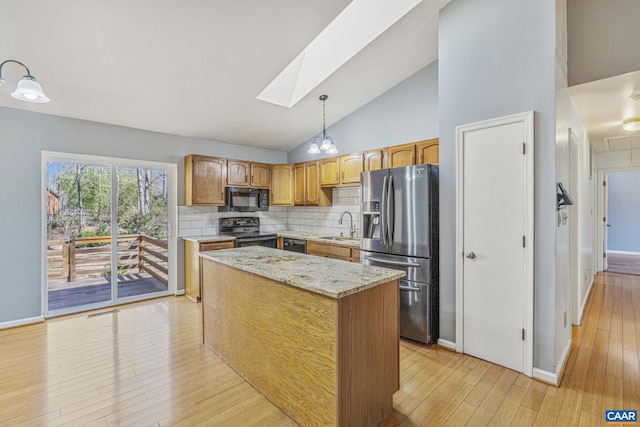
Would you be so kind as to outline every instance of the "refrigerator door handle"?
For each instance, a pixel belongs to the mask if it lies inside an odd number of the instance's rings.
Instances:
[[[381,225],[380,223],[381,231],[381,239],[383,244],[387,245],[387,211],[386,213],[387,205],[387,186],[388,184],[386,175],[383,179],[380,215],[381,213]]]
[[[403,286],[399,286],[399,289],[403,291],[420,292],[420,288],[418,287]]]
[[[387,228],[388,232],[389,244],[393,244],[394,234],[395,210],[393,180],[392,174],[389,178],[387,192],[387,202],[386,206],[387,212]]]
[[[363,257],[368,260],[384,264],[397,266],[414,267],[420,267],[419,263],[408,262],[396,261],[378,258],[366,255]]]

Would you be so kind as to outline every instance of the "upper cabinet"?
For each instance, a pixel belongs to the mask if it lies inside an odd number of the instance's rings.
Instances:
[[[230,186],[248,186],[249,184],[250,163],[248,162],[233,160],[228,160],[227,167],[227,184]]]
[[[433,139],[422,141],[416,143],[417,163],[420,164],[430,164],[439,165],[439,138]]]
[[[280,164],[276,165],[271,165],[271,205],[293,206],[293,184],[294,172],[293,165],[287,164]]]
[[[356,153],[354,154],[346,155],[340,157],[340,161],[341,179],[340,183],[344,185],[353,184],[360,184],[360,175],[363,170],[364,163],[363,162],[363,153]]]
[[[225,205],[225,190],[227,174],[227,159],[195,155],[189,155],[185,157],[185,204],[189,206],[194,205]]]
[[[250,171],[251,169],[250,178],[251,176],[250,187],[264,188],[268,188],[270,185],[270,175],[271,167],[269,164],[259,163],[251,163]]]
[[[414,165],[416,157],[416,146],[414,142],[410,144],[406,144],[389,147],[386,149],[387,153],[387,167],[391,168]]]
[[[340,157],[333,157],[320,160],[320,186],[335,186],[340,184]]]
[[[268,188],[270,183],[270,165],[261,163],[257,163],[235,160],[228,160],[227,167],[227,185],[232,186]]]
[[[320,161],[311,161],[304,163],[299,163],[294,165],[294,205],[319,206],[331,206],[332,202],[330,188],[321,188],[320,183]]]
[[[363,153],[364,167],[364,171],[369,171],[378,170],[382,169],[386,167],[384,161],[384,149],[378,149],[376,150],[371,150]]]

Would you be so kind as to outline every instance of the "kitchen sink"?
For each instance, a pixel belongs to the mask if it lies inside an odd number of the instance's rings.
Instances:
[[[323,239],[337,241],[357,241],[361,239],[357,238],[353,238],[338,236],[321,236],[318,238]]]

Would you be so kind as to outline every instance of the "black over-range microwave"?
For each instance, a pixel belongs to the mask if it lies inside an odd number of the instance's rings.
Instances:
[[[226,196],[226,206],[219,208],[219,211],[244,212],[268,211],[269,205],[269,190],[267,189],[242,187],[227,187]]]

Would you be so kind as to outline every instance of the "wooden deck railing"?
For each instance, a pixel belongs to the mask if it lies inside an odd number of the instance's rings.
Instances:
[[[47,274],[49,283],[53,280],[74,282],[85,279],[111,275],[111,236],[97,236],[93,237],[75,237],[65,240],[48,240],[47,261]],[[118,274],[137,273],[147,273],[168,287],[168,246],[166,241],[141,234],[119,235],[117,241],[117,266]]]

